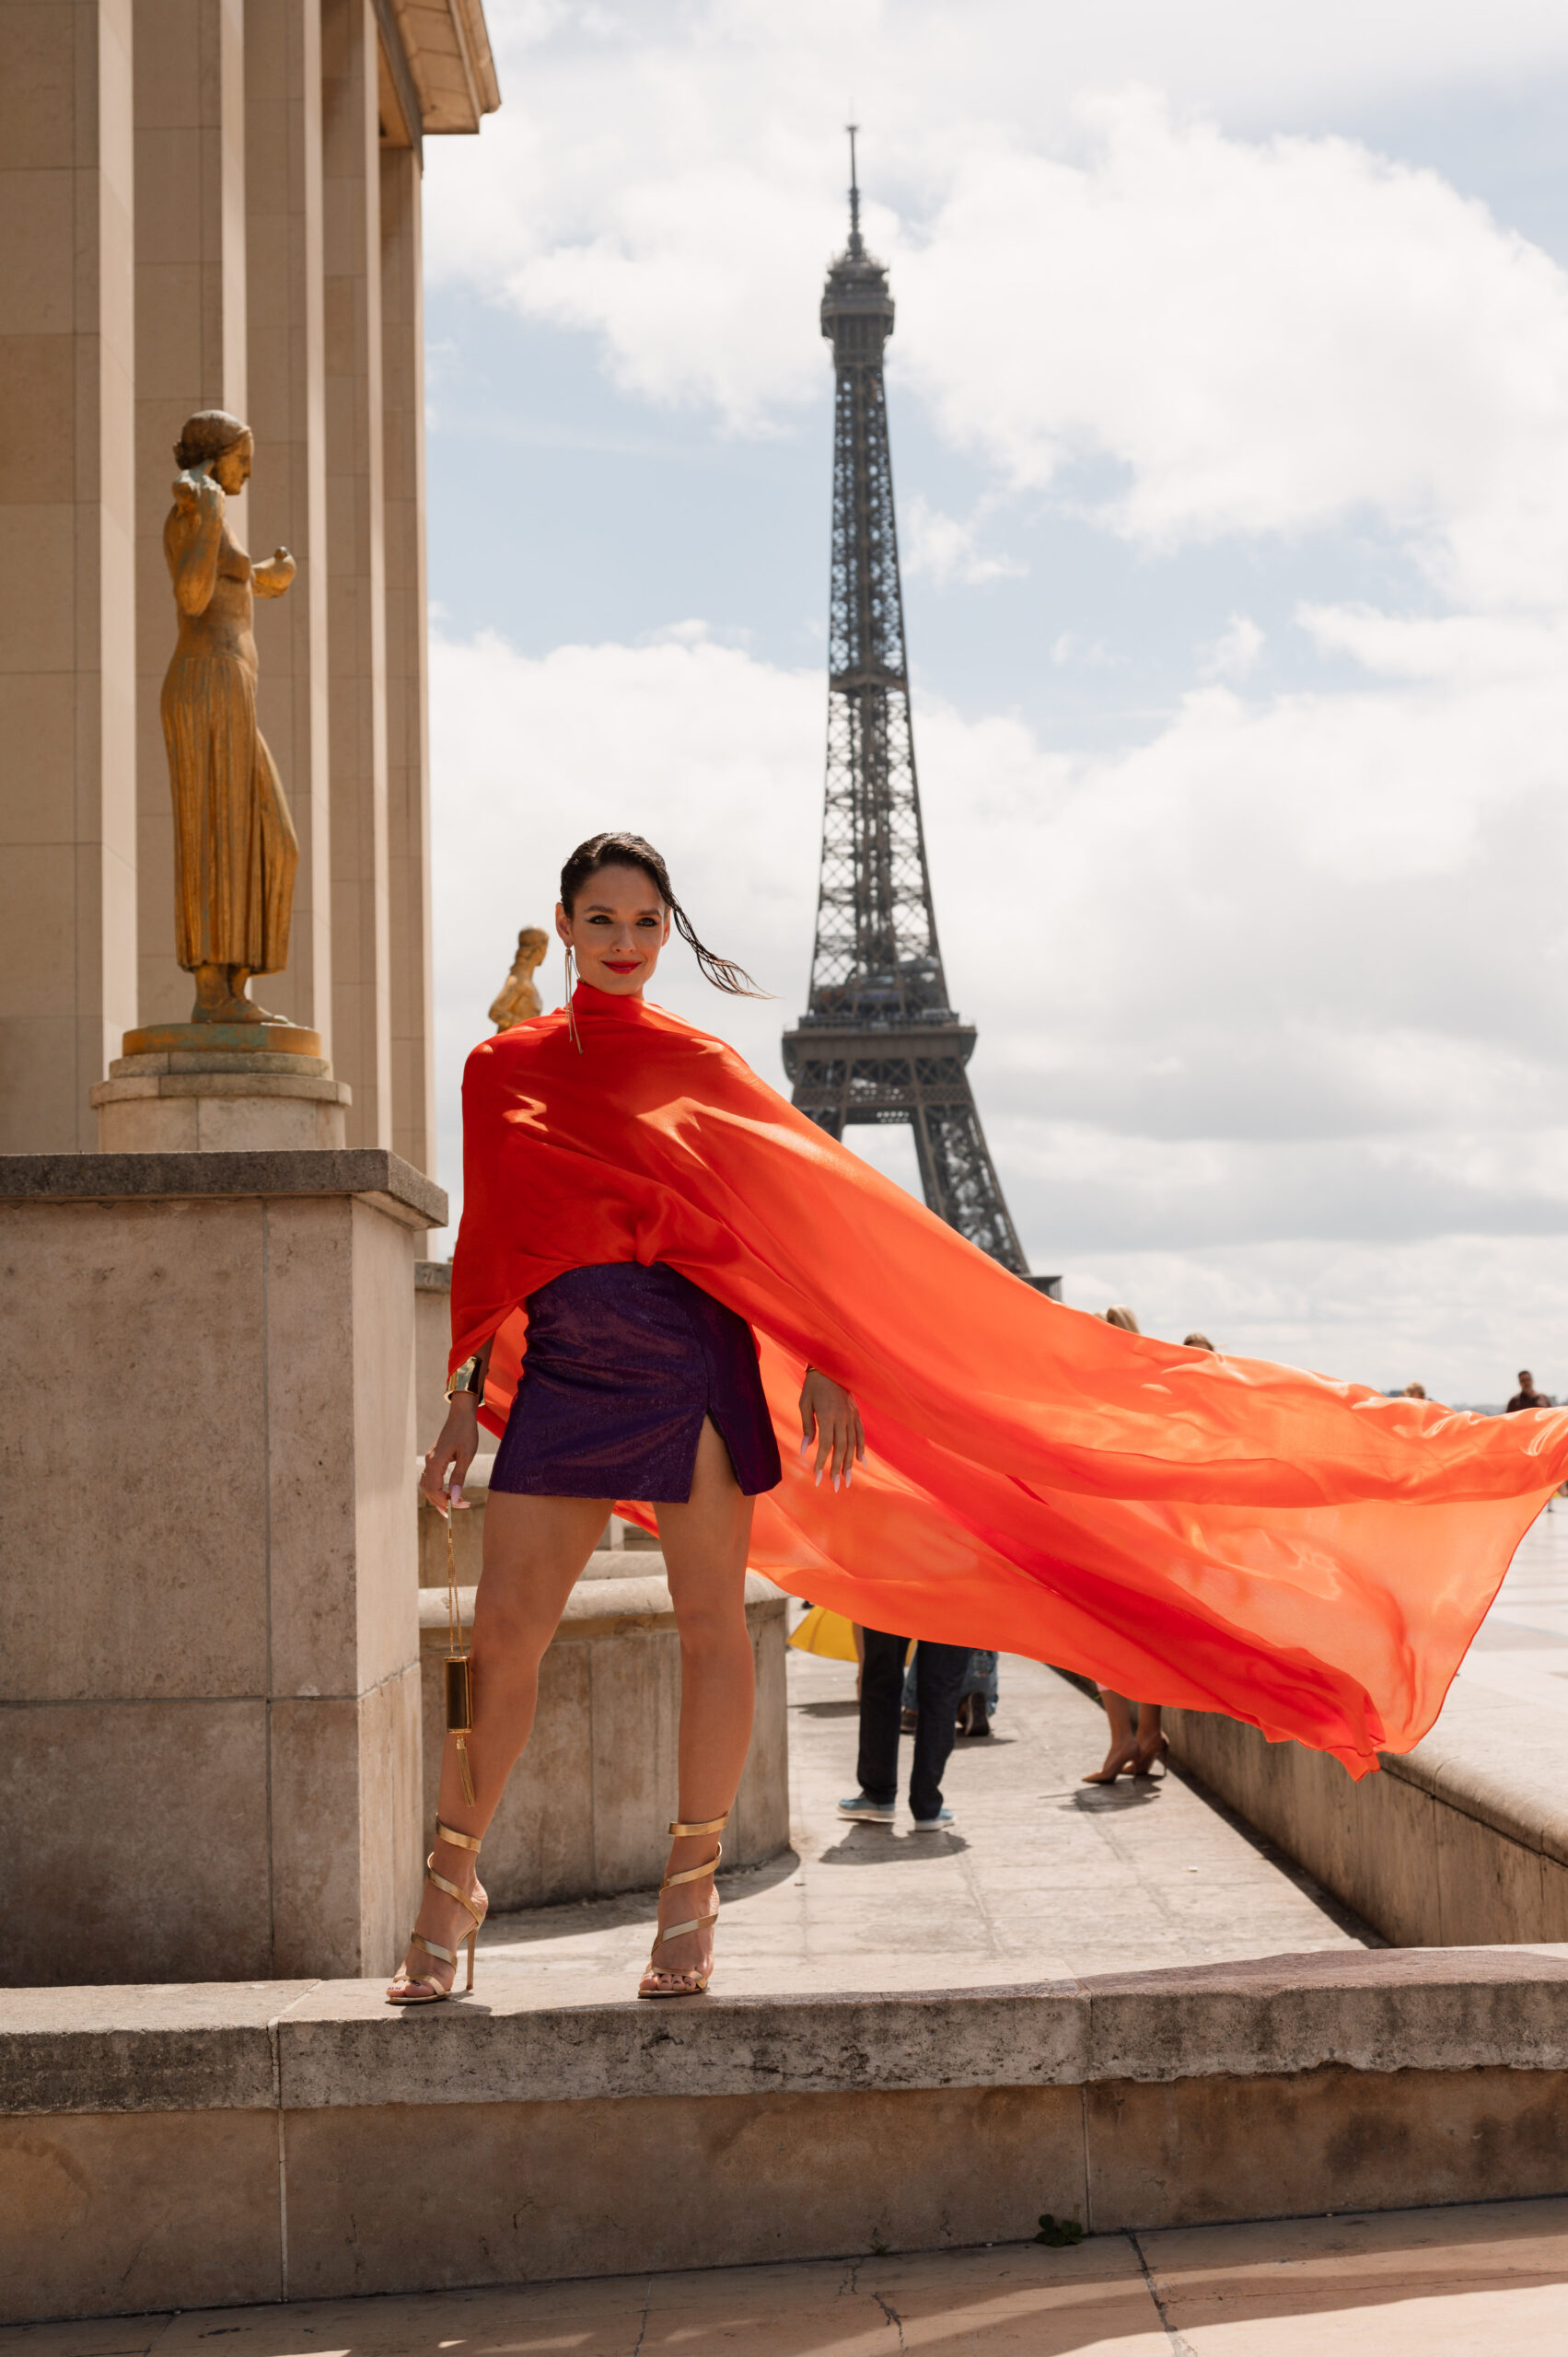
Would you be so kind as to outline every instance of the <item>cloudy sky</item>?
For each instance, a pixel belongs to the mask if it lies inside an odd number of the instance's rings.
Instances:
[[[457,1078],[523,922],[548,923],[563,853],[598,826],[632,825],[659,842],[704,937],[748,964],[777,998],[742,1008],[703,989],[682,952],[660,974],[666,1004],[729,1035],[771,1080],[808,981],[821,793],[831,368],[815,318],[824,266],[844,239],[844,120],[858,116],[868,242],[890,264],[899,320],[888,367],[922,786],[948,981],[981,1035],[971,1075],[1029,1258],[1083,1307],[1130,1301],[1144,1324],[1391,1387],[1417,1376],[1442,1397],[1498,1401],[1520,1363],[1568,1395],[1568,13],[1558,0],[1098,1],[1092,10],[1022,0],[487,1],[505,103],[481,137],[427,149],[430,507],[442,1178],[459,1180]],[[907,1132],[851,1133],[912,1186]]]

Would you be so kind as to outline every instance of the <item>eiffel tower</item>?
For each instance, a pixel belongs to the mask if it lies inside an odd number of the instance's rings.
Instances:
[[[910,1124],[927,1207],[1008,1270],[1052,1294],[1060,1280],[1031,1277],[985,1141],[966,1069],[978,1035],[951,1007],[937,937],[923,830],[913,749],[882,355],[895,319],[886,268],[865,250],[852,125],[849,246],[829,271],[819,319],[833,346],[836,380],[826,782],[820,883],[808,1009],[782,1042],[795,1105],[837,1139],[847,1124]]]

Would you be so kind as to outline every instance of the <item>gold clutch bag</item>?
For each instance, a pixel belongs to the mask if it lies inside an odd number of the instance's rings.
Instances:
[[[465,1800],[471,1805],[476,1799],[466,1741],[473,1727],[473,1667],[470,1648],[464,1645],[457,1588],[453,1530],[455,1501],[449,1494],[447,1515],[447,1544],[448,1580],[448,1652],[444,1664],[446,1728],[456,1736]]]

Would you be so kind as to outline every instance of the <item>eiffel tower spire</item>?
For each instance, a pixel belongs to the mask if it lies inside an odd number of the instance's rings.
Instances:
[[[819,895],[808,1009],[782,1042],[795,1105],[836,1138],[847,1124],[907,1122],[912,1131],[925,1202],[934,1212],[1013,1272],[1028,1278],[1027,1264],[987,1147],[966,1071],[977,1034],[952,1008],[943,969],[923,839],[912,739],[882,355],[895,319],[886,267],[866,253],[859,225],[859,192],[851,126],[850,245],[830,269],[820,311],[822,334],[832,341],[836,379],[826,784]]]

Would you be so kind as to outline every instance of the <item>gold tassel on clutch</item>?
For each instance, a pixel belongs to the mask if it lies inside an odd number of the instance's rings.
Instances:
[[[470,1648],[464,1647],[457,1589],[453,1530],[455,1496],[448,1495],[447,1544],[448,1578],[448,1654],[444,1663],[447,1731],[456,1736],[465,1801],[471,1805],[476,1799],[466,1740],[473,1729],[473,1669]]]

